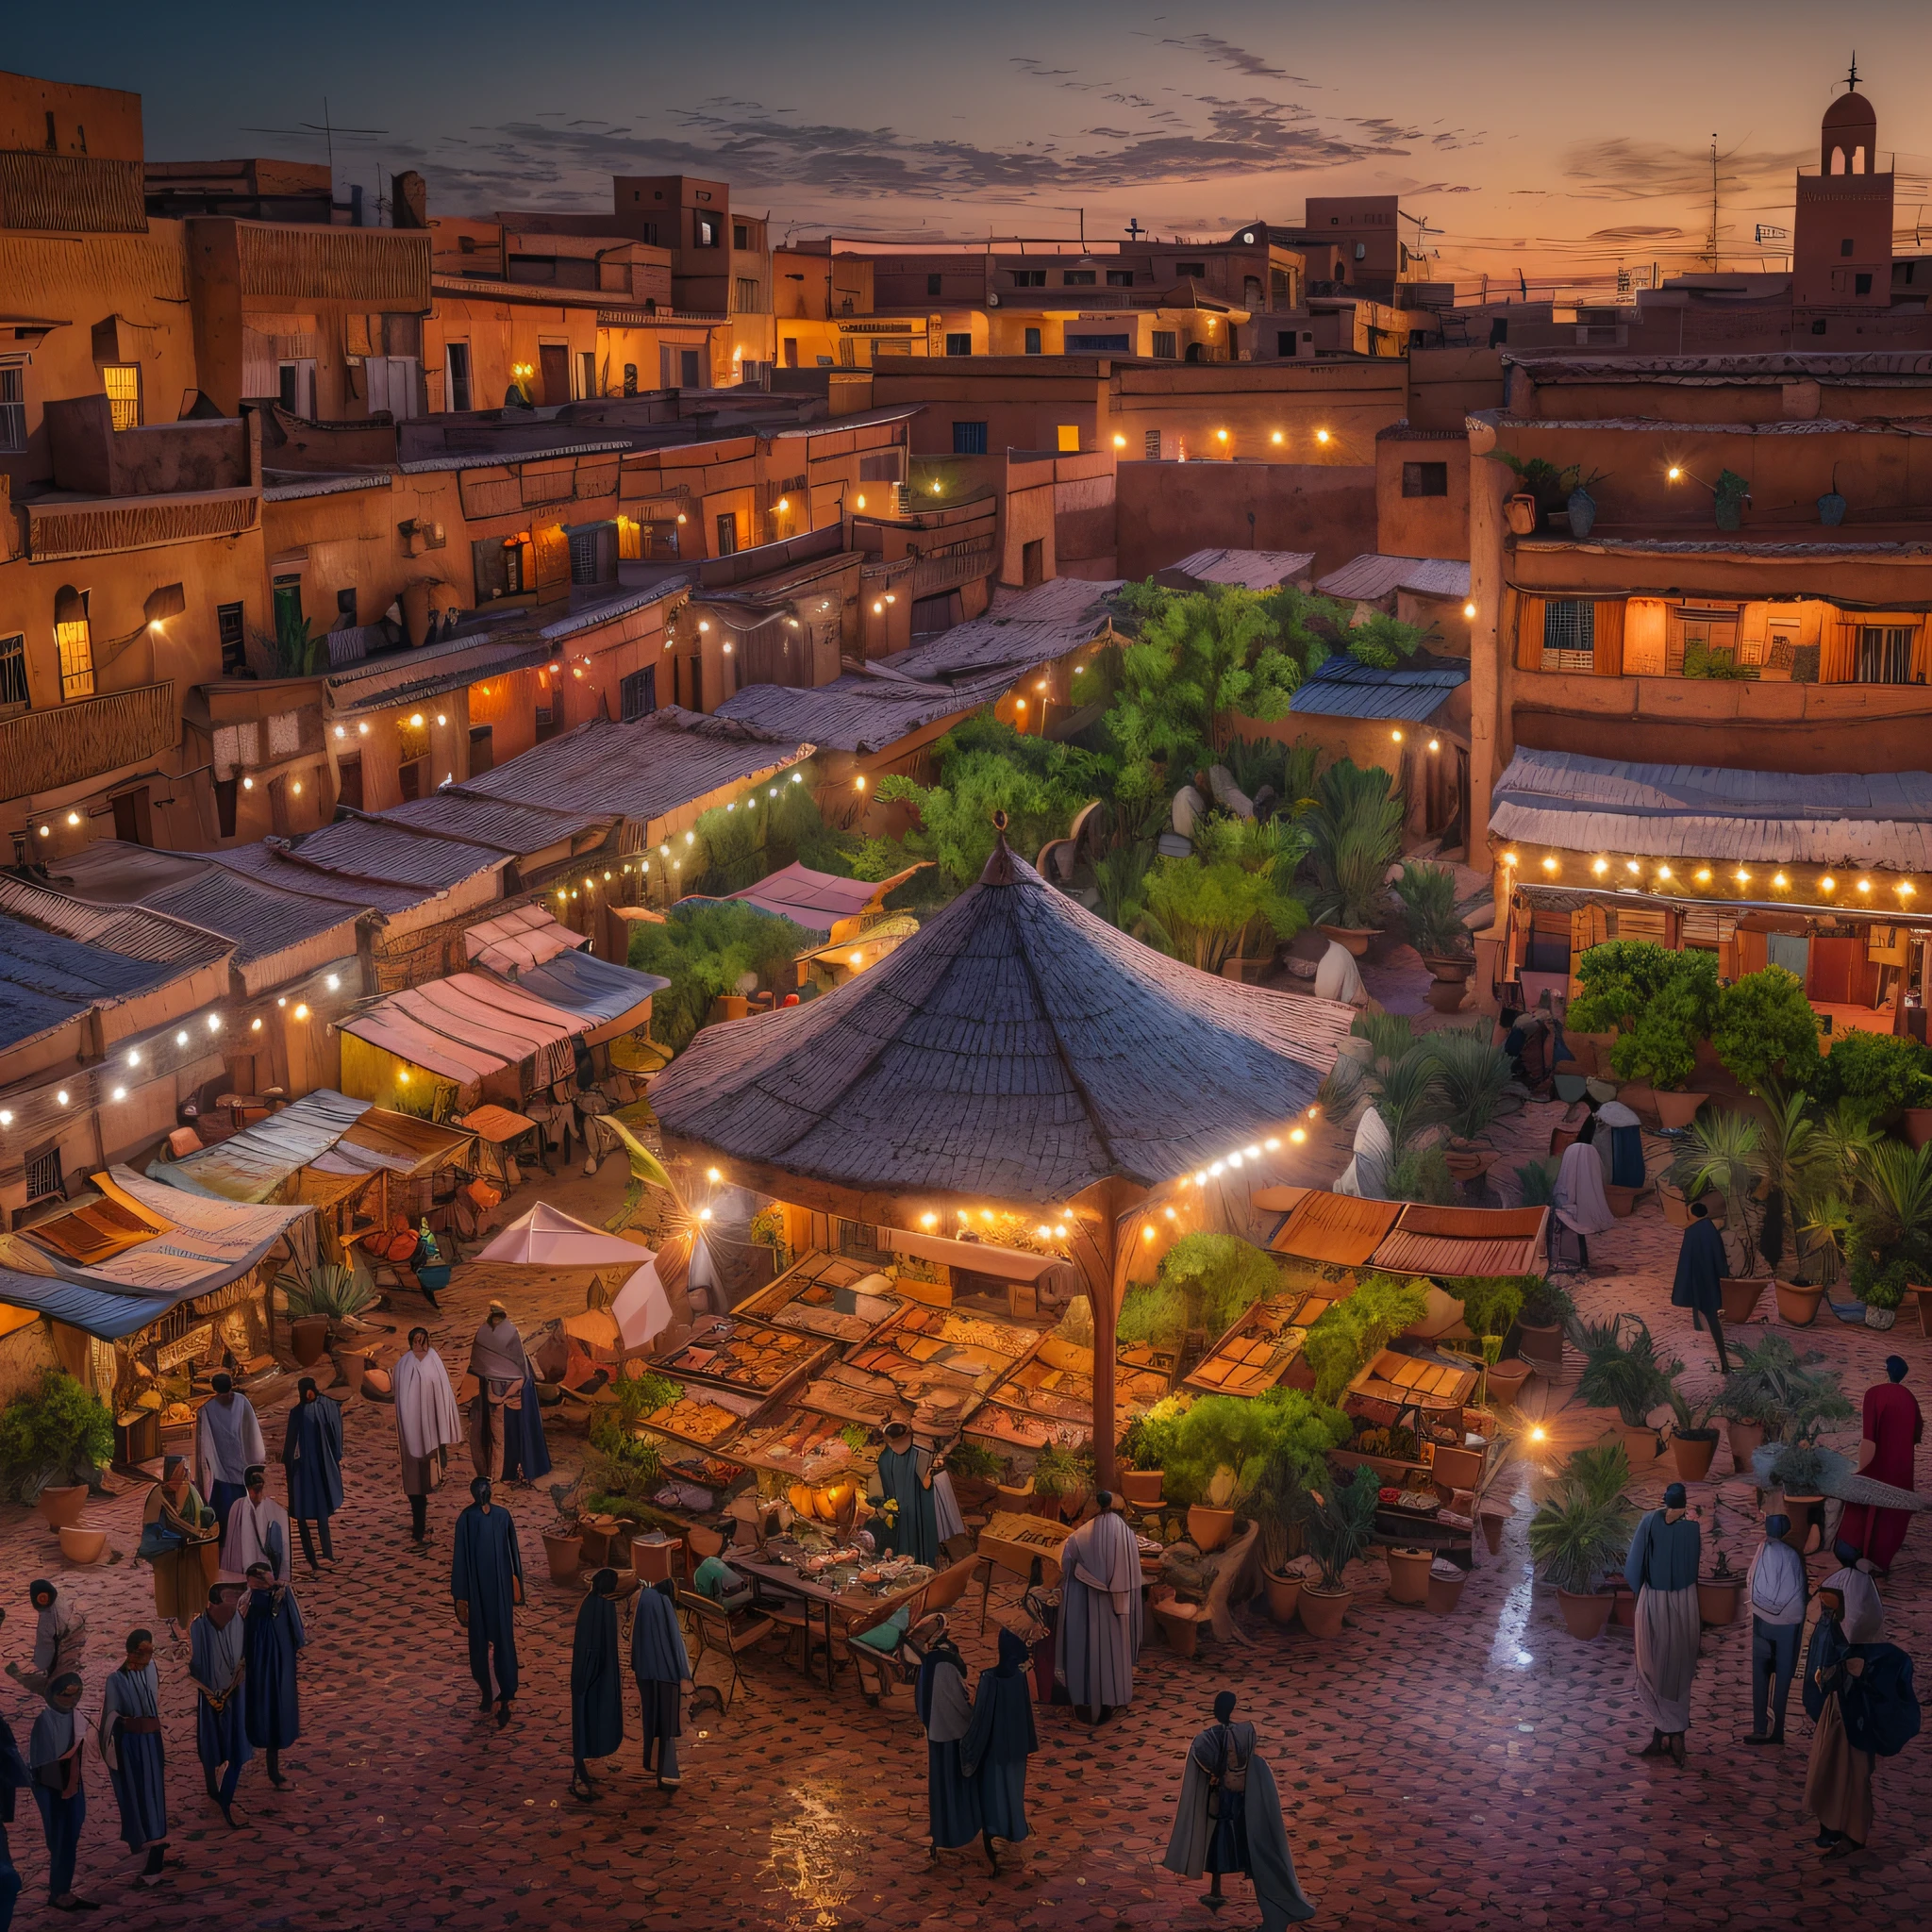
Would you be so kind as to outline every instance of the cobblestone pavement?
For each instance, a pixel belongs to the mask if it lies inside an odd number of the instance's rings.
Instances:
[[[1244,1643],[1186,1663],[1152,1643],[1128,1714],[1094,1737],[1047,1709],[1028,1788],[1033,1834],[995,1881],[972,1854],[925,1863],[923,1741],[908,1705],[870,1710],[844,1676],[835,1696],[774,1657],[756,1657],[729,1715],[707,1711],[688,1736],[684,1789],[668,1800],[640,1772],[633,1737],[591,1808],[568,1798],[568,1639],[576,1595],[543,1580],[543,1493],[510,1492],[533,1584],[519,1627],[525,1688],[508,1733],[479,1720],[447,1592],[449,1539],[460,1485],[434,1499],[430,1555],[410,1554],[389,1410],[348,1406],[348,1504],[336,1524],[341,1567],[300,1586],[310,1641],[301,1666],[305,1736],[287,1757],[295,1786],[277,1797],[256,1762],[242,1781],[243,1828],[231,1835],[201,1794],[183,1650],[160,1657],[177,1871],[156,1891],[135,1889],[104,1772],[94,1758],[79,1885],[104,1905],[96,1928],[593,1925],[840,1928],[1241,1926],[1255,1920],[1243,1880],[1219,1922],[1194,1903],[1199,1890],[1158,1869],[1185,1745],[1223,1684],[1235,1688],[1277,1769],[1302,1877],[1326,1925],[1441,1927],[1631,1925],[1759,1928],[1829,1912],[1840,1922],[1901,1924],[1932,1909],[1932,1866],[1918,1821],[1932,1803],[1932,1746],[1923,1740],[1878,1771],[1875,1842],[1848,1864],[1817,1866],[1801,1809],[1807,1724],[1781,1754],[1740,1749],[1749,1712],[1744,1625],[1706,1634],[1686,1769],[1628,1757],[1639,1741],[1627,1630],[1577,1643],[1525,1567],[1532,1466],[1512,1467],[1515,1510],[1500,1558],[1482,1555],[1457,1612],[1445,1621],[1386,1601],[1380,1566],[1365,1566],[1351,1625],[1332,1643],[1253,1620]],[[57,1574],[90,1614],[89,1711],[125,1628],[153,1619],[144,1566],[66,1569],[40,1520],[10,1510],[0,1524],[0,1654],[20,1659],[31,1641],[26,1580]],[[1636,1308],[1709,1381],[1708,1349],[1665,1304],[1675,1238],[1649,1204],[1596,1244],[1605,1272],[1579,1291],[1589,1309]],[[1932,1350],[1914,1330],[1883,1337],[1825,1319],[1813,1337],[1860,1391],[1896,1346],[1932,1386]],[[1918,1527],[1886,1592],[1890,1633],[1923,1658],[1932,1628],[1924,1599],[1932,1529]],[[30,1806],[12,1834],[26,1917],[44,1924],[45,1855]],[[1701,1507],[1720,1493],[1737,1561],[1757,1544],[1755,1491],[1730,1478],[1694,1488]],[[1559,1409],[1566,1391],[1530,1383],[1524,1407],[1548,1415],[1556,1447],[1595,1436],[1597,1420]],[[480,1309],[453,1301],[433,1325],[447,1360],[459,1367]],[[1557,1108],[1531,1108],[1506,1124],[1513,1160],[1544,1146]],[[140,1496],[91,1508],[123,1552],[135,1546]],[[0,1677],[0,1704],[24,1741],[33,1701]],[[963,1644],[975,1667],[991,1652],[966,1617]],[[566,1477],[575,1443],[553,1445]],[[1667,1464],[1640,1491],[1655,1502]]]

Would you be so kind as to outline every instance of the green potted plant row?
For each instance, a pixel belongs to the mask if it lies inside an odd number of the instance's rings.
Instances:
[[[1560,1613],[1571,1635],[1588,1641],[1599,1637],[1613,1609],[1613,1597],[1599,1589],[1603,1578],[1620,1569],[1627,1553],[1637,1515],[1624,1491],[1632,1471],[1622,1444],[1610,1443],[1574,1452],[1560,1467],[1551,1492],[1540,1506],[1528,1527],[1528,1547],[1543,1582],[1557,1590]]]
[[[1343,757],[1317,778],[1315,803],[1304,821],[1311,839],[1309,856],[1317,883],[1313,909],[1320,930],[1359,958],[1378,926],[1388,870],[1399,854],[1404,803],[1389,773],[1379,767],[1361,768]]]
[[[39,1507],[44,1521],[53,1528],[78,1527],[84,1504],[114,1455],[113,1417],[108,1407],[75,1378],[57,1369],[46,1369],[37,1391],[17,1396],[0,1411],[0,1484],[10,1498]]]
[[[1576,961],[1576,975],[1582,990],[1571,1002],[1565,1023],[1582,1033],[1615,1032],[1607,1058],[1617,1078],[1648,1086],[1660,1124],[1668,1128],[1689,1125],[1708,1094],[1690,1090],[1699,1041],[1709,1038],[1720,996],[1714,955],[1699,951],[1677,952],[1646,941],[1613,941],[1585,951]]]
[[[1571,1325],[1571,1338],[1585,1358],[1574,1399],[1591,1407],[1614,1408],[1622,1425],[1624,1447],[1634,1466],[1644,1469],[1663,1452],[1662,1437],[1650,1419],[1656,1409],[1670,1400],[1675,1376],[1684,1367],[1680,1359],[1661,1357],[1646,1323],[1632,1314],[1620,1314],[1596,1324],[1579,1319]]]

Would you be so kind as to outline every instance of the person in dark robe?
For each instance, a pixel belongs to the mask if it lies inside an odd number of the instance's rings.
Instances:
[[[1596,1108],[1594,1143],[1606,1158],[1607,1178],[1615,1186],[1640,1188],[1644,1187],[1647,1176],[1641,1123],[1636,1113],[1624,1104],[1612,1100]]]
[[[342,1505],[343,1434],[341,1407],[334,1401],[321,1399],[315,1379],[304,1375],[298,1384],[298,1400],[288,1415],[282,1456],[286,1475],[290,1514],[298,1532],[306,1560],[313,1574],[319,1567],[309,1524],[318,1524],[322,1559],[335,1564],[329,1519]]]
[[[8,1833],[16,1819],[16,1790],[31,1784],[31,1774],[9,1724],[0,1717],[0,1932],[9,1932],[23,1884],[12,1857]]]
[[[86,1815],[83,1759],[86,1725],[75,1714],[83,1691],[80,1675],[68,1671],[57,1676],[45,1691],[46,1708],[37,1717],[30,1735],[28,1758],[36,1805],[41,1814],[49,1860],[49,1903],[56,1909],[69,1912],[97,1908],[95,1903],[76,1896],[73,1888],[77,1851]]]
[[[1859,1474],[1902,1490],[1915,1490],[1915,1451],[1924,1435],[1923,1416],[1915,1398],[1904,1385],[1908,1366],[1904,1358],[1893,1355],[1886,1360],[1887,1382],[1870,1387],[1863,1397]],[[1908,1530],[1912,1512],[1847,1503],[1842,1512],[1837,1537],[1871,1563],[1879,1575],[1888,1574]]]
[[[1265,1932],[1281,1932],[1281,1927],[1313,1918],[1316,1909],[1299,1887],[1273,1768],[1257,1753],[1255,1726],[1232,1721],[1237,1701],[1233,1692],[1221,1691],[1214,1702],[1214,1724],[1198,1734],[1190,1748],[1173,1829],[1162,1864],[1189,1880],[1212,1874],[1210,1890],[1204,1902],[1218,1907],[1224,1874],[1245,1873],[1255,1885]]]
[[[17,1663],[9,1662],[6,1671],[25,1688],[44,1697],[54,1678],[77,1669],[86,1653],[88,1622],[69,1596],[45,1578],[32,1581],[28,1594],[37,1613],[35,1643],[28,1671],[23,1672]]]
[[[1132,1701],[1134,1671],[1143,1634],[1142,1574],[1136,1534],[1117,1509],[1112,1492],[1102,1491],[1095,1495],[1096,1513],[1073,1533],[1061,1546],[1062,1607],[1056,1631],[1056,1672],[1065,1679],[1069,1698],[1083,1722],[1097,1724]]]
[[[978,1783],[965,1776],[960,1760],[960,1745],[972,1725],[973,1707],[967,1695],[964,1660],[941,1616],[936,1628],[918,1647],[923,1655],[915,1683],[915,1707],[928,1740],[928,1809],[931,1860],[937,1862],[940,1852],[969,1846],[982,1832]]]
[[[1663,1507],[1641,1517],[1625,1559],[1625,1580],[1636,1596],[1635,1663],[1639,1700],[1653,1724],[1652,1740],[1636,1754],[1641,1757],[1670,1756],[1679,1767],[1685,1762],[1690,1690],[1698,1660],[1701,1624],[1697,1586],[1701,1548],[1700,1527],[1688,1517],[1686,1486],[1674,1481],[1664,1491]]]
[[[1911,1659],[1895,1645],[1882,1641],[1856,1642],[1845,1633],[1842,1593],[1828,1581],[1819,1591],[1820,1615],[1807,1657],[1803,1701],[1815,1727],[1807,1766],[1804,1806],[1821,1821],[1816,1844],[1821,1859],[1845,1858],[1869,1842],[1874,1815],[1873,1782],[1878,1757],[1895,1755],[1920,1729],[1920,1711],[1913,1690]]]
[[[996,1667],[980,1674],[971,1722],[959,1747],[960,1771],[977,1787],[983,1842],[995,1876],[1000,1871],[994,1840],[1017,1844],[1028,1836],[1024,1799],[1028,1757],[1039,1748],[1027,1669],[1031,1659],[1028,1646],[1015,1632],[1000,1628]]]
[[[107,1680],[99,1729],[100,1745],[120,1812],[123,1840],[132,1852],[145,1854],[145,1864],[136,1882],[150,1886],[162,1878],[169,1835],[165,1786],[165,1754],[158,1710],[158,1684],[153,1636],[146,1628],[136,1628],[126,1638],[125,1661]]]
[[[490,1708],[493,1686],[498,1727],[508,1726],[519,1681],[513,1607],[524,1601],[524,1580],[515,1525],[508,1510],[492,1501],[493,1489],[489,1477],[478,1475],[471,1485],[473,1502],[458,1514],[455,1532],[451,1588],[458,1621],[467,1633],[471,1672],[480,1690],[479,1709]]]
[[[587,1769],[587,1758],[609,1757],[623,1742],[623,1703],[618,1635],[619,1573],[608,1567],[597,1570],[576,1618],[572,1655],[571,1689],[573,1775],[570,1788],[573,1796],[588,1801],[598,1795]]]
[[[297,1657],[307,1641],[297,1599],[289,1585],[276,1581],[266,1564],[257,1563],[248,1572],[249,1601],[245,1615],[242,1698],[247,1742],[265,1752],[268,1776],[278,1790],[291,1782],[281,1774],[280,1753],[297,1740],[300,1734]]]
[[[632,1630],[631,1665],[641,1696],[643,1765],[651,1771],[655,1746],[657,1781],[659,1790],[675,1791],[681,1780],[677,1750],[683,1689],[692,1682],[692,1668],[687,1644],[674,1607],[674,1587],[669,1580],[641,1591]]]
[[[1729,1366],[1721,1317],[1722,1307],[1721,1281],[1729,1275],[1729,1266],[1721,1231],[1709,1219],[1707,1206],[1701,1199],[1690,1204],[1691,1220],[1682,1238],[1672,1295],[1672,1306],[1692,1309],[1694,1327],[1700,1318],[1708,1327],[1716,1348],[1720,1372],[1728,1375]]]
[[[242,1686],[247,1626],[242,1613],[242,1600],[249,1593],[244,1586],[218,1583],[210,1592],[208,1607],[190,1627],[190,1675],[197,1692],[196,1742],[208,1797],[217,1804],[231,1829],[238,1824],[233,1804],[242,1767],[255,1754],[247,1734]]]
[[[932,1485],[938,1465],[930,1452],[916,1445],[910,1427],[901,1420],[888,1424],[883,1432],[885,1444],[867,1490],[868,1499],[877,1506],[886,1523],[885,1547],[896,1556],[908,1557],[921,1563],[937,1568],[940,1558],[937,1509]]]
[[[517,1405],[504,1410],[505,1438],[503,1457],[503,1480],[531,1484],[548,1474],[553,1467],[542,1423],[534,1368],[526,1360],[525,1374]]]

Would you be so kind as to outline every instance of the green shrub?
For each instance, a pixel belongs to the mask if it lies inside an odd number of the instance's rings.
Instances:
[[[653,1032],[675,1052],[681,1051],[705,1022],[713,998],[736,991],[744,973],[754,973],[762,983],[790,988],[793,959],[809,946],[813,937],[791,923],[736,901],[696,902],[674,908],[663,924],[640,921],[632,926],[628,962],[634,969],[669,978],[671,985],[653,997]]]
[[[113,1417],[108,1407],[64,1372],[52,1368],[43,1372],[39,1392],[18,1396],[0,1412],[0,1481],[8,1494],[26,1504],[35,1501],[43,1488],[96,1483],[100,1469],[111,1461],[114,1449]]]
[[[1379,767],[1359,768],[1345,757],[1329,767],[1317,781],[1315,805],[1305,821],[1311,836],[1311,858],[1317,887],[1313,908],[1316,918],[1348,927],[1366,927],[1377,924],[1383,907],[1386,873],[1400,852],[1404,804],[1390,774]]]
[[[1382,1347],[1423,1319],[1428,1307],[1425,1288],[1418,1283],[1374,1274],[1361,1280],[1352,1293],[1332,1305],[1311,1326],[1304,1342],[1304,1357],[1316,1374],[1316,1400],[1328,1404],[1338,1401],[1355,1376]]]
[[[1339,1410],[1299,1390],[1276,1388],[1251,1398],[1206,1395],[1177,1416],[1171,1437],[1159,1443],[1166,1496],[1182,1506],[1201,1501],[1219,1468],[1235,1471],[1237,1504],[1253,1495],[1269,1473],[1271,1460],[1278,1461],[1290,1479],[1304,1490],[1323,1480],[1325,1453],[1349,1440],[1351,1425]]]
[[[1177,1446],[1181,1420],[1188,1411],[1188,1405],[1181,1397],[1168,1396],[1130,1422],[1121,1442],[1121,1456],[1127,1466],[1137,1470],[1164,1470]]]
[[[1124,1299],[1116,1333],[1124,1343],[1176,1346],[1191,1329],[1204,1329],[1210,1340],[1217,1338],[1256,1302],[1280,1288],[1280,1266],[1262,1250],[1235,1236],[1201,1230],[1182,1237],[1164,1256],[1156,1282],[1132,1289]]]
[[[1547,1286],[1540,1275],[1442,1277],[1440,1284],[1444,1291],[1462,1302],[1464,1323],[1476,1337],[1506,1336],[1521,1315],[1528,1293]]]
[[[1847,1112],[1869,1123],[1882,1122],[1912,1103],[1927,1066],[1926,1050],[1909,1038],[1854,1029],[1835,1038],[1823,1065],[1820,1090],[1824,1100],[1841,1102]]]
[[[1373,1540],[1380,1477],[1371,1467],[1360,1466],[1346,1478],[1330,1480],[1324,1491],[1311,1491],[1312,1507],[1307,1518],[1307,1534],[1309,1550],[1319,1568],[1321,1588],[1333,1591],[1342,1586],[1346,1565],[1361,1556]]]
[[[1749,1091],[1762,1095],[1774,1090],[1816,1091],[1820,1084],[1819,1021],[1797,976],[1780,967],[1773,966],[1741,977],[1719,992],[1712,1043],[1723,1064]]]
[[[1411,862],[1406,864],[1395,886],[1411,943],[1424,956],[1468,956],[1474,951],[1469,928],[1456,914],[1456,878],[1450,867]]]
[[[1566,1024],[1576,1032],[1618,1032],[1609,1053],[1613,1069],[1624,1079],[1641,1079],[1666,1091],[1682,1087],[1694,1070],[1696,1042],[1710,1036],[1716,1018],[1719,991],[1715,955],[1703,952],[1675,952],[1651,941],[1613,941],[1586,951],[1577,960],[1576,974],[1583,990],[1570,1004]]]

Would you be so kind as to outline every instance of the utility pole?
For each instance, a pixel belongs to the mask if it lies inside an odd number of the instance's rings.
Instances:
[[[1710,144],[1711,195],[1710,222],[1706,253],[1708,268],[1714,274],[1719,268],[1718,238],[1718,222],[1719,208],[1717,136],[1713,133]]]

